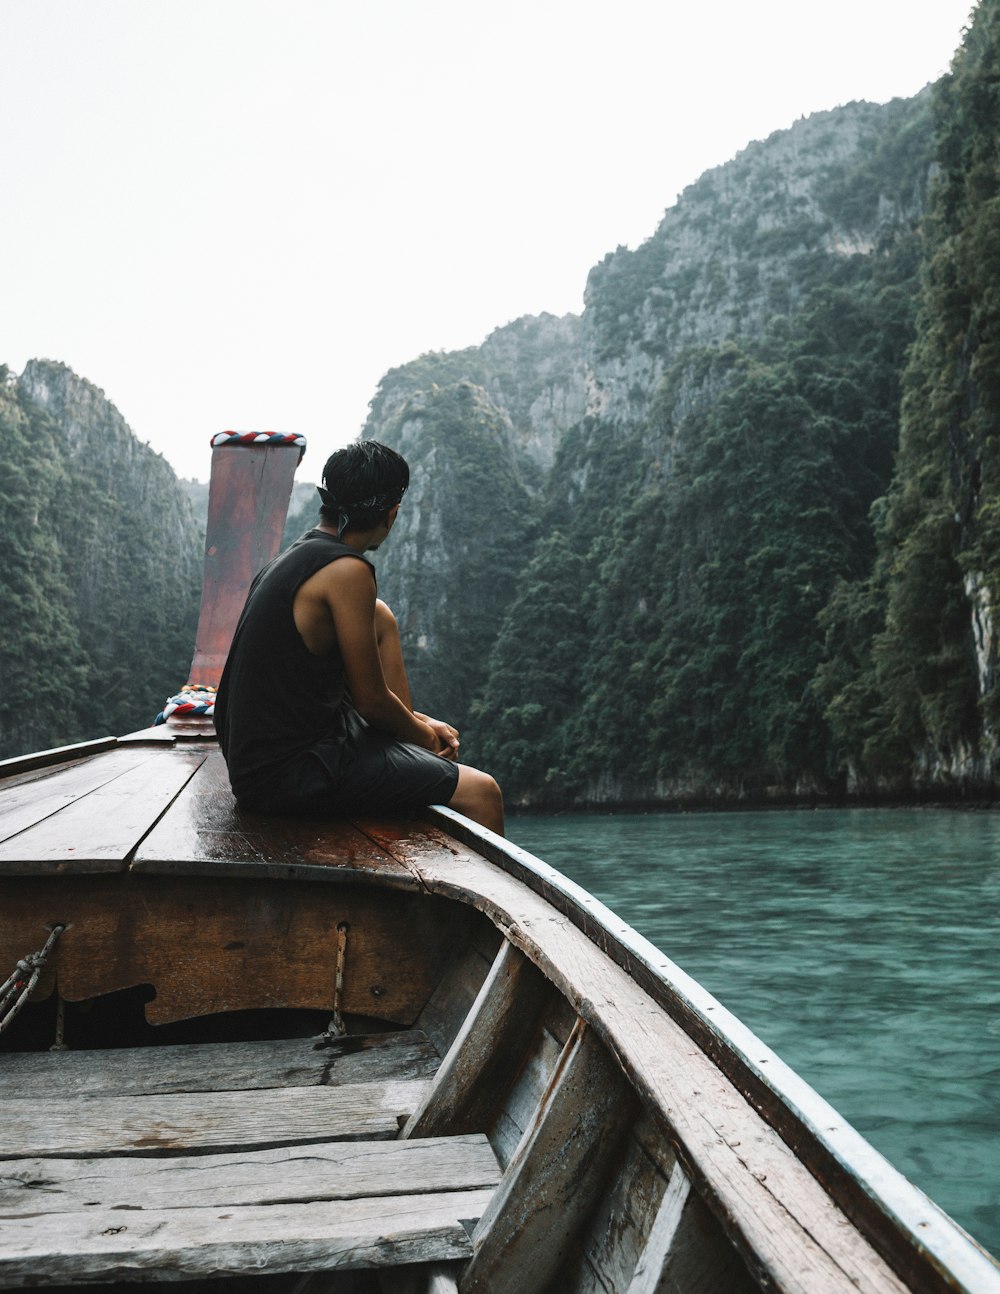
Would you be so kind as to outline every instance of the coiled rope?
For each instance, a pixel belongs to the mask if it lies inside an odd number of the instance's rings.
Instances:
[[[0,988],[0,1034],[4,1031],[18,1013],[35,987],[42,969],[53,946],[65,928],[65,925],[57,924],[52,927],[48,938],[42,949],[19,960],[13,972]]]
[[[189,684],[183,687],[179,693],[169,698],[161,712],[156,716],[153,726],[165,723],[172,714],[186,717],[204,717],[210,719],[214,717],[215,700],[217,689],[213,686]]]

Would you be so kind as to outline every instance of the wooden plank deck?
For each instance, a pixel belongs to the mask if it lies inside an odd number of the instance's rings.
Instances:
[[[11,774],[0,783],[0,841],[5,841],[55,814],[127,772],[147,762],[156,752],[137,747],[115,749],[52,768],[45,767]]]
[[[330,879],[345,883],[364,879],[369,884],[376,875],[380,885],[419,891],[420,883],[414,872],[346,821],[308,821],[267,817],[239,810],[232,796],[222,754],[214,750],[137,850],[132,865],[133,871],[153,874],[182,872],[226,876],[253,876],[280,879]]]
[[[208,1044],[125,1051],[0,1056],[0,1287],[103,1281],[167,1280],[455,1261],[471,1254],[470,1233],[491,1199],[502,1172],[483,1134],[396,1141],[397,1131],[423,1100],[436,1056],[423,1034],[412,1032],[339,1039],[329,1048],[314,1038],[228,1045]]]
[[[132,870],[152,874],[173,873],[287,879],[328,879],[343,883],[375,880],[379,885],[419,892],[421,883],[415,873],[347,821],[317,822],[276,819],[239,810],[232,796],[223,757],[213,743],[175,741],[171,739],[151,744],[126,743],[57,767],[13,771],[0,782],[0,876]]]

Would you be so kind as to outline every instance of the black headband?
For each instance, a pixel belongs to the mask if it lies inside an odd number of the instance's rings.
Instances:
[[[369,498],[348,503],[340,503],[332,493],[321,486],[316,486],[324,506],[336,510],[338,514],[338,525],[337,534],[339,539],[350,522],[351,514],[363,511],[372,511],[378,514],[386,512],[399,503],[406,491],[406,486],[400,491],[387,492],[375,495]]]

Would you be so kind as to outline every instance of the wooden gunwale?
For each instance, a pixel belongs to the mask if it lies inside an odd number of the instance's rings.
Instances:
[[[976,1241],[885,1159],[826,1100],[703,987],[593,895],[535,856],[445,807],[435,806],[424,815],[435,827],[469,847],[532,890],[573,923],[684,1029],[791,1149],[895,1271],[914,1288],[941,1291],[1000,1292],[1000,1268]],[[587,1012],[585,1003],[580,1013],[601,1030],[600,1011]]]
[[[114,736],[107,736],[102,738],[0,760],[0,780],[24,772],[28,772],[55,764],[72,762],[114,747],[118,744],[118,738]]]

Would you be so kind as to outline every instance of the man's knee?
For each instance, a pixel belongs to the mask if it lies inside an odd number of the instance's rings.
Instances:
[[[458,801],[477,804],[494,808],[502,808],[503,802],[502,793],[498,783],[491,775],[466,765],[461,765],[459,781],[452,803]]]
[[[504,834],[504,815],[503,798],[498,784],[492,776],[466,765],[459,765],[459,780],[455,791],[449,802],[453,808],[500,835]]]

